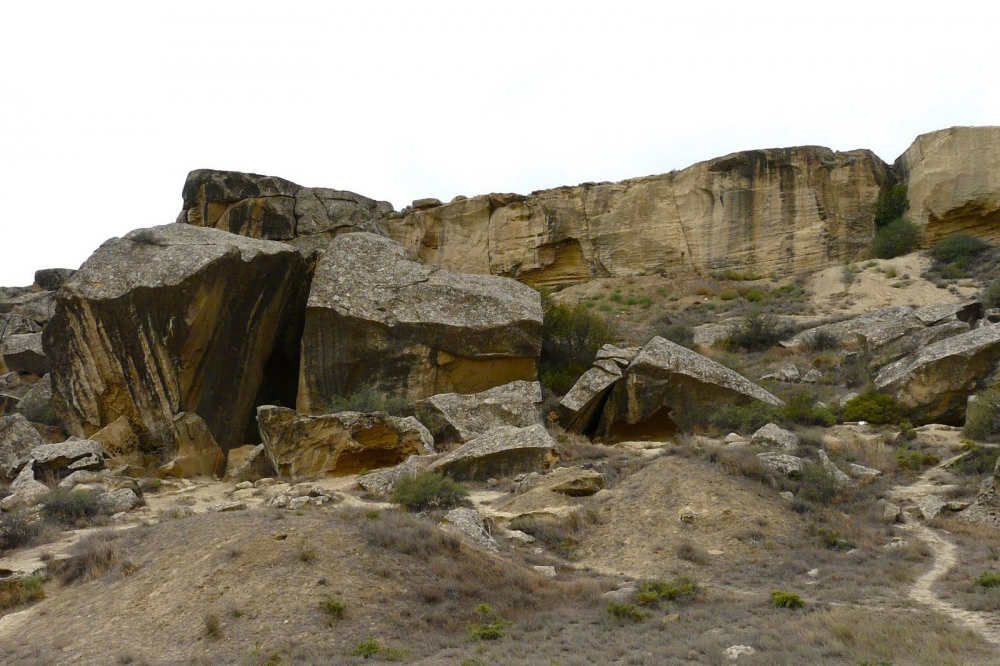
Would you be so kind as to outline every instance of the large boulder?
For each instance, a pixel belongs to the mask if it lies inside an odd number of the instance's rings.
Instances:
[[[923,243],[931,244],[951,233],[963,231],[994,241],[1000,240],[1000,162],[1000,127],[954,127],[918,136],[913,143],[896,162],[894,169],[902,175],[908,188],[909,216],[923,228]]]
[[[50,291],[54,291],[60,288],[75,273],[75,269],[61,268],[55,268],[51,269],[42,269],[35,272],[34,277],[34,283],[43,290]]]
[[[38,503],[50,491],[47,486],[36,480],[33,466],[33,462],[29,461],[21,470],[7,490],[9,494],[0,501],[0,510],[9,511],[23,507],[29,507]]]
[[[413,417],[395,417],[383,412],[368,413],[346,412],[316,416],[305,416],[287,408],[261,405],[258,409],[258,422],[266,455],[277,472],[292,479],[323,475],[346,475],[398,464],[414,454],[426,454],[434,451],[433,439],[429,431]]]
[[[539,293],[513,280],[479,275],[461,275],[420,263],[399,244],[372,233],[353,233],[337,236],[318,264],[310,293],[302,345],[301,371],[297,408],[302,413],[324,413],[335,398],[348,395],[367,385],[414,400],[442,393],[474,393],[518,380],[534,381],[541,344],[542,311]]]
[[[418,418],[428,427],[437,443],[454,442],[464,443],[498,426],[527,427],[541,422],[540,408],[542,401],[541,385],[537,382],[516,381],[483,392],[465,395],[454,393],[436,395],[415,403]]]
[[[0,343],[0,356],[8,370],[34,374],[40,376],[49,373],[49,362],[43,349],[42,333],[25,333],[27,334],[7,335]]]
[[[923,329],[926,324],[915,316],[914,309],[908,306],[896,306],[878,310],[841,321],[812,328],[801,332],[782,344],[787,347],[800,348],[808,346],[814,337],[821,334],[832,337],[842,346],[851,347],[861,347],[871,350],[877,349],[916,331]]]
[[[59,474],[67,470],[84,469],[100,469],[103,465],[103,461],[106,453],[100,443],[71,437],[64,442],[52,444],[42,444],[33,448],[30,455],[34,461],[36,469],[40,471],[47,471]],[[83,460],[85,465],[73,465]]]
[[[612,388],[622,377],[622,370],[619,364],[613,361],[597,361],[593,367],[584,373],[562,399],[558,408],[559,419],[565,429],[572,432],[584,432],[588,434],[595,427],[606,398]]]
[[[11,313],[0,314],[0,332],[3,338],[12,335],[40,333],[43,328],[33,320],[22,315],[13,312]]]
[[[224,455],[203,419],[195,413],[182,412],[173,418],[175,447],[169,461],[159,469],[163,473],[179,477],[190,477],[220,475],[224,465]]]
[[[306,188],[280,178],[244,173],[203,169],[190,172],[183,188],[183,209],[177,221],[197,226],[210,227],[254,238],[285,241],[303,241],[310,249],[323,245],[336,235],[345,231],[366,231],[384,234],[385,217],[394,211],[391,203],[375,201],[351,192],[322,188]]]
[[[997,383],[998,362],[1000,362],[1000,324],[988,324],[968,332],[936,342],[883,368],[875,378],[875,389],[890,395],[898,402],[901,414],[915,424],[938,423],[961,425],[964,421],[965,410],[969,396]]]
[[[58,424],[54,412],[52,404],[52,390],[51,379],[49,375],[45,375],[42,379],[32,385],[21,397],[16,407],[16,411],[32,422],[53,426]]]
[[[426,470],[433,472],[440,472],[458,479],[472,479],[485,480],[492,477],[502,477],[524,472],[535,471],[549,464],[554,456],[555,442],[541,424],[523,428],[504,426],[498,427],[471,441],[430,464]]]
[[[637,439],[670,435],[679,428],[686,428],[703,420],[707,410],[722,404],[746,404],[756,400],[777,406],[783,404],[779,399],[741,375],[702,355],[660,337],[654,337],[643,348],[611,391],[602,410],[598,433],[604,437]]]
[[[256,403],[278,401],[289,405],[294,401],[299,336],[307,284],[307,266],[299,253],[284,244],[246,238],[212,229],[175,224],[134,231],[104,243],[58,292],[56,314],[44,331],[44,345],[52,366],[53,400],[57,415],[70,434],[84,438],[126,415],[149,451],[174,447],[174,415],[183,411],[200,415],[224,450],[243,444]]]
[[[36,429],[22,416],[18,414],[0,418],[0,479],[11,479],[30,459],[32,450],[43,445],[44,441]]]
[[[11,314],[16,314],[32,321],[37,325],[44,326],[55,313],[55,301],[53,292],[40,292],[31,290],[9,298],[0,297],[0,313]]]

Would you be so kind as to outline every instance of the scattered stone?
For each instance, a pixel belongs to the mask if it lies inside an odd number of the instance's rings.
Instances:
[[[823,374],[819,370],[814,368],[809,370],[802,379],[803,382],[808,383],[816,383],[823,378]]]
[[[139,505],[140,499],[132,489],[126,488],[122,488],[114,491],[104,493],[98,496],[97,500],[106,513],[113,514],[121,512],[129,511]]]
[[[803,461],[801,458],[787,454],[772,452],[765,452],[757,454],[758,459],[764,464],[787,476],[792,474],[801,472],[803,467]]]
[[[735,447],[744,446],[748,445],[749,443],[743,436],[736,433],[729,433],[723,440],[726,445]]]
[[[780,493],[780,495],[784,500],[790,501],[794,499],[794,494],[790,491],[784,491]]]
[[[847,487],[852,484],[850,477],[834,465],[825,451],[821,449],[818,453],[818,456],[822,466],[826,472],[832,476],[836,485],[841,488]]]
[[[448,512],[439,525],[443,530],[454,533],[487,550],[496,552],[500,550],[499,544],[486,530],[481,517],[476,510],[464,507],[459,507]]]
[[[794,451],[798,448],[800,441],[799,437],[793,433],[778,426],[772,423],[768,423],[752,434],[751,442],[756,445],[775,448],[790,451]]]
[[[268,506],[274,508],[278,508],[282,509],[288,507],[291,499],[288,495],[282,494],[277,494],[268,501]]]
[[[689,524],[693,523],[696,517],[696,513],[690,506],[686,506],[679,511],[679,519],[682,523]]]
[[[909,542],[901,537],[893,537],[889,542],[883,545],[884,549],[900,548],[904,548],[909,546]]]
[[[863,480],[870,480],[881,476],[882,472],[878,469],[870,468],[856,463],[852,463],[849,465],[850,475]]]
[[[540,477],[540,483],[554,492],[572,497],[584,497],[594,495],[605,487],[605,478],[603,474],[594,470],[579,468],[561,467],[553,470],[548,474]]]
[[[555,566],[538,565],[534,565],[532,568],[538,573],[544,577],[553,578],[557,577],[557,572]]]
[[[109,470],[104,470],[97,472],[81,470],[82,471],[75,471],[71,473],[59,482],[58,488],[70,490],[79,484],[95,484],[100,483],[107,479],[109,475]]]
[[[243,501],[228,501],[219,503],[209,506],[209,511],[216,512],[227,512],[245,510],[247,509],[247,504]]]
[[[232,449],[226,454],[226,466],[225,479],[231,481],[257,475],[267,475],[275,473],[267,456],[263,444],[258,445],[246,445]],[[273,482],[273,479],[268,479]]]
[[[254,483],[250,481],[243,481],[236,484],[234,488],[237,490],[254,489]]]
[[[527,428],[498,427],[475,439],[437,460],[428,467],[428,471],[439,471],[459,479],[486,479],[492,476],[504,477],[527,471],[535,470],[549,464],[554,455],[555,443],[543,425],[535,425]]]
[[[464,443],[496,427],[502,426],[525,427],[541,423],[540,407],[542,402],[541,386],[538,382],[516,381],[481,392],[465,395],[454,393],[436,395],[415,403],[416,414],[420,421],[428,427],[436,443],[449,442]]]
[[[506,540],[514,542],[520,545],[528,545],[536,542],[536,538],[520,530],[507,530],[503,535]]]
[[[601,596],[610,602],[619,603],[626,603],[633,599],[639,589],[634,585],[628,585],[605,593]]]
[[[310,503],[310,497],[306,496],[302,496],[296,497],[290,499],[288,503],[288,510],[297,510]]]
[[[742,656],[747,656],[755,654],[756,651],[753,647],[744,645],[736,645],[728,647],[725,651],[726,658],[732,661],[736,661]]]
[[[883,518],[893,523],[902,521],[902,511],[900,506],[881,498],[878,502],[881,505]]]
[[[62,268],[40,269],[34,273],[34,283],[44,290],[49,291],[54,291],[58,289],[76,273],[75,269]]]
[[[0,478],[9,479],[15,476],[30,459],[32,450],[44,445],[44,442],[36,429],[20,414],[15,414],[10,416],[0,417]]]
[[[918,507],[924,519],[929,521],[935,518],[947,507],[947,503],[940,498],[934,495],[927,495],[918,503]]]
[[[377,497],[386,496],[392,493],[397,482],[404,478],[413,478],[424,472],[429,464],[440,456],[434,454],[421,456],[411,456],[404,462],[394,467],[360,475],[357,481],[358,485],[372,495]]]
[[[383,412],[368,413],[344,412],[319,416],[305,416],[286,408],[266,405],[258,408],[258,423],[266,456],[279,474],[293,479],[333,474],[343,475],[395,465],[415,454],[426,454],[434,452],[434,443],[430,432],[413,417],[395,417]]]
[[[971,506],[972,503],[968,501],[956,501],[948,501],[946,505],[947,510],[955,512],[963,511]]]

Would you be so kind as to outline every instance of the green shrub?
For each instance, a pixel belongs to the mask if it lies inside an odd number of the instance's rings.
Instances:
[[[383,392],[370,385],[364,385],[348,396],[344,397],[335,397],[330,400],[326,409],[330,413],[349,411],[368,413],[383,411],[395,416],[404,416],[412,413],[412,404],[405,398]]]
[[[0,581],[0,615],[5,611],[45,597],[42,587],[42,579],[36,575],[22,578],[8,578]]]
[[[395,485],[392,500],[412,512],[416,512],[433,509],[449,509],[459,505],[464,502],[468,495],[468,491],[460,484],[448,477],[437,473],[428,473],[413,477],[400,479]]]
[[[799,499],[809,502],[820,504],[830,504],[839,492],[839,488],[834,477],[823,466],[815,464],[805,464],[800,474],[800,485],[796,494]]]
[[[802,390],[796,392],[786,400],[785,406],[780,409],[781,415],[786,423],[805,426],[821,426],[828,427],[836,424],[836,418],[828,408],[818,405],[815,396],[808,391]]]
[[[691,327],[680,323],[671,323],[662,328],[656,330],[655,333],[661,337],[675,343],[688,348],[692,347],[694,343],[694,336]]]
[[[908,470],[919,471],[936,464],[940,461],[939,457],[932,453],[928,453],[905,446],[897,449],[896,454],[897,467],[902,470]]]
[[[992,388],[981,393],[968,404],[965,423],[963,429],[963,435],[968,438],[980,441],[995,442],[1000,441],[1000,389]]]
[[[366,659],[377,655],[383,651],[384,649],[379,641],[373,638],[369,637],[359,643],[350,653],[353,656],[357,656]]]
[[[935,244],[931,251],[932,257],[941,264],[954,266],[959,269],[965,270],[973,266],[980,255],[991,247],[989,243],[967,233],[962,232],[949,235]]]
[[[20,510],[0,513],[0,551],[30,546],[34,544],[41,534],[41,524],[37,521],[30,520],[27,514]]]
[[[903,216],[908,206],[907,185],[898,184],[882,188],[873,207],[874,220],[876,227],[882,227]]]
[[[872,252],[873,256],[883,259],[889,259],[906,254],[914,250],[919,242],[920,229],[911,220],[901,218],[891,222],[883,227],[879,228],[873,241]]]
[[[841,415],[842,420],[846,422],[863,421],[877,425],[898,423],[899,419],[898,407],[895,400],[891,396],[873,392],[866,392],[848,401]]]
[[[506,629],[511,624],[500,619],[489,604],[481,603],[475,608],[476,612],[484,618],[486,622],[474,624],[469,627],[469,632],[470,638],[478,641],[491,640],[497,640],[503,637]]]
[[[739,292],[735,289],[729,288],[723,290],[719,292],[718,297],[720,300],[727,301],[734,300],[739,297]]]
[[[764,425],[780,420],[780,408],[761,401],[755,401],[746,405],[727,404],[717,408],[707,415],[708,424],[718,432],[735,432],[745,435],[751,434]]]
[[[605,319],[580,305],[570,306],[556,303],[547,292],[542,292],[543,316],[543,331],[541,355],[539,363],[539,379],[544,386],[558,394],[565,394],[582,374],[591,366],[600,347],[614,339],[611,328]],[[620,302],[623,297],[617,292],[611,296],[611,301]]]
[[[1000,447],[984,447],[976,446],[967,453],[955,463],[954,468],[956,471],[969,476],[981,476],[991,473],[995,468],[999,457],[1000,459]]]
[[[57,488],[49,491],[41,500],[44,514],[49,518],[64,524],[73,526],[84,525],[104,512],[103,507],[98,498],[100,493],[92,490],[70,490]]]
[[[806,346],[809,351],[815,352],[830,351],[840,348],[840,342],[836,335],[826,330],[819,330],[810,335],[806,342]]]
[[[646,581],[640,582],[637,594],[638,601],[643,605],[654,605],[661,601],[667,601],[684,602],[693,599],[697,594],[699,589],[695,581],[685,576],[680,576],[668,582],[660,580]]]
[[[989,589],[991,588],[1000,587],[1000,573],[992,572],[984,572],[977,578],[976,583],[981,587]]]
[[[759,351],[772,347],[791,334],[791,329],[783,324],[773,315],[755,308],[746,314],[740,323],[732,328],[725,342],[726,347],[731,350]]]
[[[985,308],[993,308],[1000,307],[1000,277],[991,281],[982,292],[981,299]]]
[[[635,622],[641,622],[646,619],[647,614],[639,609],[635,604],[622,604],[613,602],[609,602],[608,607],[608,612],[615,618],[623,620],[629,620]]]
[[[203,619],[205,637],[215,639],[221,638],[222,634],[220,622],[219,618],[215,614],[207,613]]]
[[[332,597],[327,597],[320,602],[319,607],[322,612],[329,617],[331,621],[341,619],[344,615],[346,611],[346,604]]]
[[[800,596],[796,594],[775,589],[771,593],[772,605],[779,608],[795,609],[802,608],[806,605]]]
[[[761,291],[757,290],[748,290],[744,296],[744,297],[748,302],[755,303],[761,302],[765,296]]]

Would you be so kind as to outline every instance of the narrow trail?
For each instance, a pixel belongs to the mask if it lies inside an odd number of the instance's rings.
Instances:
[[[957,562],[957,547],[949,541],[938,531],[919,523],[904,510],[905,524],[902,528],[909,531],[917,538],[925,542],[932,552],[934,558],[932,567],[916,580],[909,594],[910,598],[931,608],[965,627],[978,633],[991,643],[1000,647],[1000,617],[994,614],[972,611],[958,607],[944,600],[935,593],[934,586]],[[943,487],[932,482],[932,477],[961,456],[956,456],[932,468],[920,476],[913,484],[893,488],[894,494],[916,505],[924,496],[942,492]]]

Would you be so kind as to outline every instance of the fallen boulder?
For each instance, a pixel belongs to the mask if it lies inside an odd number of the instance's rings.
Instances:
[[[265,478],[271,476],[274,472],[266,453],[263,444],[257,445],[246,445],[232,449],[227,453],[225,479],[231,481],[256,477]]]
[[[436,395],[415,403],[416,414],[422,423],[427,426],[437,443],[457,442],[464,443],[498,426],[527,427],[541,422],[540,408],[542,401],[541,385],[537,382],[517,381],[481,392],[465,395],[454,393]]]
[[[456,274],[420,262],[396,242],[371,233],[350,233],[335,237],[318,264],[309,297],[304,334],[297,409],[303,413],[324,413],[335,398],[348,396],[367,385],[414,400],[449,392],[474,393],[519,380],[534,381],[541,344],[542,309],[538,292],[514,280],[490,276]]]
[[[84,467],[78,466],[71,469],[100,469],[103,465],[103,461],[106,453],[99,442],[72,437],[64,442],[53,444],[42,444],[33,448],[30,453],[38,471],[49,471],[58,474],[71,468],[72,464],[85,459],[87,463]]]
[[[58,425],[52,405],[52,388],[50,376],[46,374],[42,379],[35,383],[20,399],[16,407],[16,412],[22,415],[31,422],[47,425]]]
[[[383,412],[368,413],[346,412],[316,416],[303,415],[286,408],[266,405],[258,408],[258,421],[266,455],[277,472],[292,479],[322,475],[346,475],[393,465],[405,460],[411,455],[434,452],[433,439],[429,431],[413,417],[395,417]]]
[[[800,441],[799,437],[794,433],[781,428],[775,424],[769,422],[751,435],[751,443],[756,445],[783,449],[789,451],[794,451],[798,448]]]
[[[430,463],[441,456],[434,454],[426,455],[411,455],[405,462],[390,468],[359,475],[357,482],[359,486],[372,495],[377,497],[389,495],[394,489],[399,480],[407,478],[414,478],[424,472]]]
[[[8,489],[9,494],[0,501],[0,508],[4,511],[10,511],[17,508],[28,507],[35,505],[49,492],[49,488],[35,479],[33,466],[33,462],[29,461],[21,470]]]
[[[15,476],[31,458],[32,449],[45,445],[40,435],[22,415],[15,414],[0,418],[0,478],[9,479]]]
[[[761,463],[787,476],[801,472],[803,468],[803,460],[796,456],[774,452],[766,452],[756,454]]]
[[[559,419],[565,429],[571,432],[592,434],[592,430],[597,427],[597,423],[606,398],[616,382],[622,378],[622,371],[619,364],[613,362],[599,364],[586,371],[561,400],[558,410]]]
[[[496,552],[500,550],[499,544],[487,531],[481,517],[475,509],[464,507],[459,507],[448,512],[438,526],[444,530],[487,550]]]
[[[58,289],[76,272],[75,269],[61,268],[55,268],[51,269],[43,269],[39,270],[34,273],[34,283],[43,290],[48,291],[54,291]]]
[[[170,461],[159,468],[162,473],[179,477],[211,476],[221,474],[222,465],[224,458],[223,453],[203,419],[195,413],[183,412],[176,415],[173,420],[175,448],[170,456]]]
[[[1000,325],[988,324],[973,330],[932,344],[883,368],[875,378],[876,390],[890,395],[897,401],[901,414],[915,424],[939,423],[959,425],[964,422],[965,410],[969,396],[996,383],[996,375],[1000,358]]]
[[[297,349],[307,281],[306,261],[288,245],[246,238],[212,229],[174,224],[134,231],[104,243],[57,293],[56,314],[44,330],[44,345],[52,366],[53,399],[56,413],[71,435],[86,437],[126,415],[143,445],[151,450],[173,448],[173,416],[181,411],[199,414],[224,450],[244,443],[255,404],[264,401],[294,402]]]
[[[602,411],[598,434],[609,438],[632,439],[672,435],[678,428],[685,428],[702,420],[709,409],[718,404],[745,404],[757,400],[774,405],[783,405],[782,401],[741,375],[702,355],[660,337],[654,337],[642,349],[609,394]]]
[[[49,362],[43,349],[41,333],[26,333],[28,334],[6,335],[0,343],[0,356],[8,370],[43,376],[49,372]]]
[[[525,472],[534,471],[547,465],[554,456],[555,442],[541,424],[523,428],[504,426],[496,428],[473,440],[430,464],[427,471],[444,473],[457,479],[470,479],[485,480],[492,477],[499,478]]]

